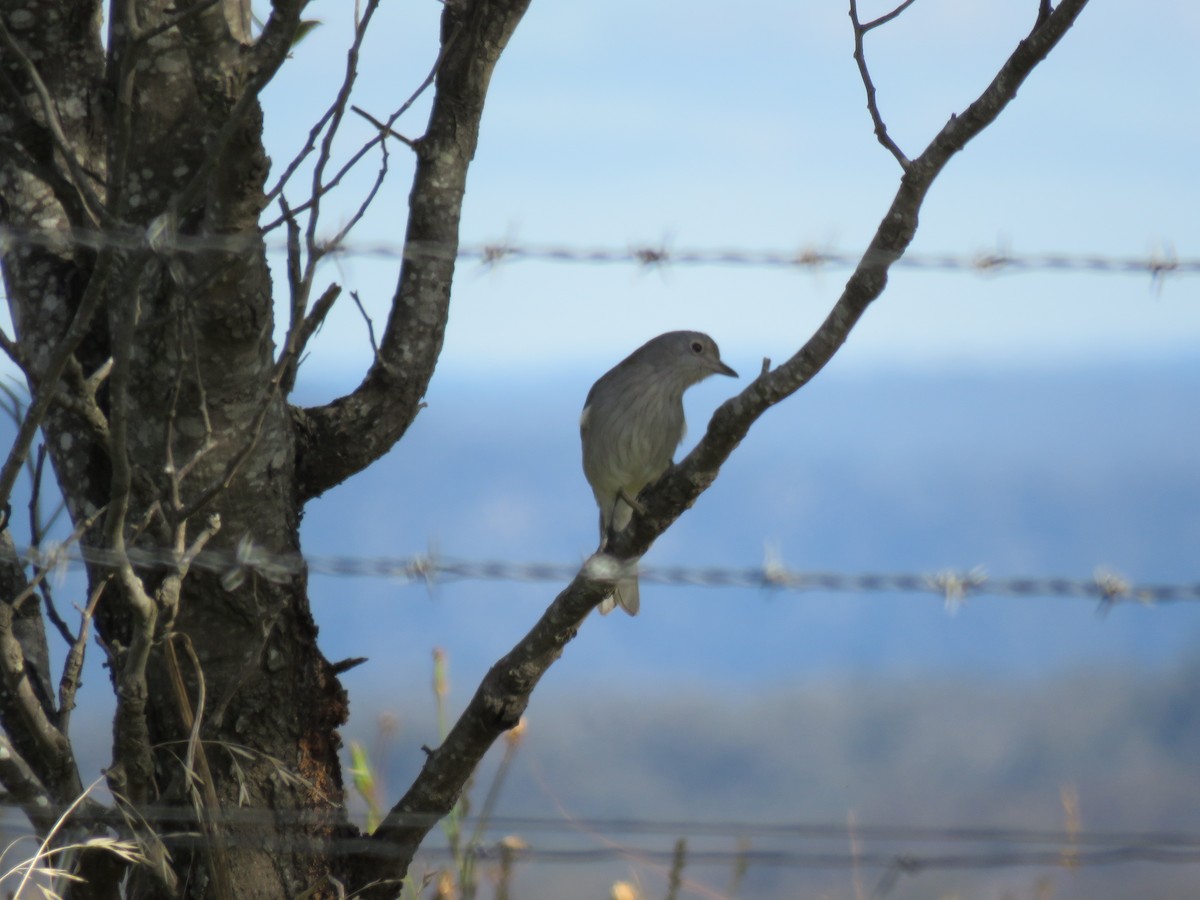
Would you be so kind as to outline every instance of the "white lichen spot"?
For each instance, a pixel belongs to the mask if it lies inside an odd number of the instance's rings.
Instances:
[[[72,434],[68,432],[63,432],[60,437],[60,448],[64,453],[69,452],[72,448],[74,443],[74,439]]]
[[[183,60],[175,56],[164,55],[158,58],[155,68],[160,73],[169,75],[174,74],[178,74],[184,70],[184,65]]]
[[[61,100],[58,104],[60,114],[63,118],[78,119],[83,118],[86,114],[86,110],[80,96],[74,95]]]
[[[49,800],[45,795],[39,795],[35,801],[37,806],[42,807],[47,807],[50,805]]]
[[[1,745],[0,746],[0,760],[6,760],[10,758],[10,754],[7,748]]]
[[[180,165],[173,169],[171,175],[177,179],[181,179],[185,177],[189,174],[189,168],[185,165]]]
[[[31,28],[35,22],[35,16],[31,11],[24,9],[13,10],[9,17],[9,25],[15,30],[23,30]]]

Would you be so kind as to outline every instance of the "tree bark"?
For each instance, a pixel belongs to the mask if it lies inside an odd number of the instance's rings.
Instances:
[[[273,554],[299,552],[294,433],[285,400],[274,386],[273,293],[258,225],[267,166],[257,92],[284,58],[301,4],[281,5],[254,47],[237,38],[221,3],[180,19],[174,3],[114,3],[105,55],[96,4],[6,2],[0,9],[8,35],[31,63],[4,54],[2,109],[19,127],[0,137],[0,182],[5,226],[39,238],[9,249],[3,268],[20,346],[27,352],[34,398],[57,391],[95,409],[114,428],[106,434],[66,402],[51,403],[43,427],[59,482],[76,522],[121,501],[120,539],[167,559],[196,538],[210,512],[221,520],[208,548],[232,554],[243,540]],[[120,701],[110,780],[161,833],[198,829],[206,839],[170,846],[176,878],[135,871],[133,894],[206,896],[234,883],[242,896],[292,896],[322,882],[332,867],[327,855],[311,852],[344,825],[337,727],[345,721],[347,698],[317,644],[303,570],[273,581],[253,572],[232,589],[216,572],[196,571],[176,584],[169,568],[138,569],[130,587],[109,582],[95,613],[98,631],[108,650]],[[79,379],[40,377],[90,288],[100,291],[98,309],[68,366],[85,378],[113,358],[113,374],[91,399],[80,394]],[[174,236],[240,238],[240,252],[182,253],[171,250]],[[118,249],[81,247],[70,234],[102,225]],[[195,791],[182,762],[210,774],[208,790]],[[151,642],[144,668],[133,660],[142,628]],[[110,578],[108,566],[90,567],[93,591]],[[200,743],[189,744],[188,717],[200,717]],[[134,601],[139,590],[154,603],[148,619]],[[38,102],[38,78],[55,101],[49,110]],[[91,883],[78,892],[103,897],[112,886]],[[106,252],[112,269],[101,284],[96,273]],[[62,807],[75,798],[60,789],[54,799]],[[236,816],[242,807],[262,811],[261,817]],[[86,538],[95,545],[102,535],[98,525]]]
[[[252,37],[245,0],[177,4],[161,0],[114,0],[107,11],[108,35],[101,41],[101,5],[77,0],[0,0],[0,222],[14,239],[3,244],[3,274],[34,409],[3,473],[3,502],[39,424],[73,521],[90,524],[83,541],[109,555],[88,565],[96,625],[118,699],[108,784],[120,798],[152,864],[133,869],[128,896],[335,896],[338,877],[354,877],[355,863],[332,852],[355,833],[346,822],[338,752],[348,699],[317,645],[304,569],[244,564],[259,554],[298,556],[302,504],[387,452],[416,415],[443,342],[464,192],[491,73],[529,0],[481,0],[445,4],[435,99],[410,198],[409,248],[378,357],[358,390],[325,408],[288,409],[285,361],[273,345],[274,295],[259,226],[267,170],[258,93],[282,64],[293,43],[304,0],[276,0],[260,35]],[[52,698],[42,689],[45,639],[34,602],[0,611],[0,711],[15,761],[0,768],[0,779],[14,794],[56,813],[74,800],[81,783]],[[82,859],[76,897],[113,897],[127,867],[91,852]],[[0,572],[8,600],[23,590],[20,568]],[[190,564],[200,549],[231,561],[222,569]],[[200,835],[158,844],[151,833]],[[34,823],[45,833],[55,816],[42,814]]]

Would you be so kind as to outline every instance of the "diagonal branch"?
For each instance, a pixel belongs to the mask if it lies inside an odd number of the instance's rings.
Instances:
[[[442,56],[434,80],[436,88],[427,131],[421,140],[411,197],[404,258],[389,318],[380,341],[380,351],[362,383],[352,393],[321,407],[292,410],[297,436],[297,491],[301,500],[311,499],[369,465],[389,450],[405,432],[417,414],[442,347],[459,238],[459,229],[467,172],[475,152],[485,97],[493,69],[530,0],[476,0],[470,3],[445,3],[442,20]]]
[[[28,762],[24,760],[5,736],[0,735],[0,783],[27,816],[39,837],[50,833],[58,817],[57,805]]]
[[[724,403],[714,414],[703,439],[687,457],[638,498],[646,513],[635,515],[629,527],[612,541],[607,556],[593,556],[525,637],[487,673],[468,706],[441,746],[432,751],[413,785],[368,841],[374,846],[378,877],[402,877],[417,847],[430,828],[453,807],[469,777],[495,739],[518,722],[534,687],[575,635],[587,614],[609,591],[622,562],[640,557],[717,477],[719,469],[761,414],[805,385],[834,356],[866,309],[884,291],[890,266],[905,252],[915,234],[918,212],[932,184],[952,157],[997,118],[1032,70],[1049,54],[1087,4],[1087,0],[1066,0],[1017,47],[986,90],[959,116],[953,117],[905,172],[893,202],[836,305],[818,331],[793,357],[775,369],[765,371],[740,394]]]

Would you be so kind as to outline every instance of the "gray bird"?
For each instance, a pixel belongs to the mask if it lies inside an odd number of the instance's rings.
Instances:
[[[606,547],[610,533],[622,532],[630,521],[641,490],[658,479],[672,463],[674,452],[682,440],[686,429],[682,397],[687,388],[716,373],[737,378],[737,373],[721,361],[716,343],[706,334],[690,331],[674,331],[653,338],[601,377],[589,391],[580,422],[584,471],[600,510],[601,551]],[[618,603],[629,615],[636,615],[640,605],[636,568],[617,583],[615,593],[600,603],[601,613],[609,613]]]

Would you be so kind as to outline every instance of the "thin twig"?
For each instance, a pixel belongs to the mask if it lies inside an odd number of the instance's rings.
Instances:
[[[34,566],[34,574],[24,589],[15,596],[10,602],[14,608],[19,608],[33,593],[52,571],[52,567],[40,565]],[[102,506],[99,510],[79,522],[73,530],[71,534],[61,546],[62,550],[78,543],[82,537],[99,519],[105,512],[107,508]],[[74,638],[60,618],[61,624],[60,631],[64,633],[69,644]],[[56,611],[53,618],[57,618]]]
[[[334,189],[340,182],[375,145],[382,143],[386,135],[394,136],[415,150],[419,150],[420,139],[410,140],[392,130],[392,126],[420,97],[433,83],[450,49],[462,31],[460,25],[447,41],[443,42],[433,65],[423,81],[398,109],[390,114],[386,122],[381,122],[355,106],[350,107],[356,112],[366,118],[379,128],[379,132],[364,144],[338,171],[333,178],[325,182],[319,194],[292,209],[293,213],[305,212],[312,207],[314,200]],[[262,233],[270,232],[286,221],[286,216],[281,215],[262,227]],[[332,106],[310,134],[310,143],[314,142],[319,129],[333,114]],[[285,178],[268,194],[268,201],[281,192]],[[283,175],[289,178],[300,161],[299,155]],[[312,150],[311,145],[302,152],[306,157]]]
[[[24,355],[21,351],[18,343],[11,338],[1,327],[0,329],[0,348],[26,377],[28,378],[30,374]]]
[[[905,0],[900,5],[888,13],[881,16],[865,24],[861,25],[861,30],[865,33],[888,22],[897,17],[907,9],[916,0]],[[1042,0],[1042,2],[1048,3],[1048,0]]]
[[[335,283],[329,285],[319,298],[315,302],[303,321],[293,347],[284,350],[291,357],[286,372],[281,382],[281,388],[285,396],[290,394],[294,387],[303,352],[309,341],[320,327],[340,295],[342,287]]]
[[[265,200],[268,204],[281,195],[286,185],[301,164],[316,148],[318,138],[328,125],[329,129],[322,143],[322,153],[323,161],[319,158],[316,168],[320,174],[314,179],[314,192],[310,200],[297,211],[301,211],[318,202],[321,195],[330,191],[345,172],[338,172],[333,183],[322,184],[323,177],[332,138],[340,126],[345,110],[358,75],[357,62],[369,21],[378,5],[379,0],[372,0],[361,20],[356,22],[354,39],[347,55],[347,62],[344,76],[335,99],[310,130],[306,143],[289,163],[274,186],[266,194]],[[375,142],[371,142],[356,152],[354,162],[361,158]],[[281,220],[277,220],[275,225],[264,227],[264,232],[272,229]]]
[[[357,291],[351,291],[351,296],[361,315],[365,322],[368,332],[369,341],[372,348],[375,360],[379,360],[379,350],[374,331],[373,322],[371,318],[366,311],[360,299]]]
[[[40,514],[40,502],[47,448],[44,443],[39,445],[35,464],[33,468],[31,494],[28,507],[31,547],[37,550],[38,556],[33,565],[33,579],[11,602],[18,609],[36,588],[41,595],[46,616],[69,645],[73,639],[73,635],[58,612],[47,576],[53,567],[43,565],[42,550],[45,533]],[[72,542],[78,540],[83,531],[77,531]]]
[[[310,288],[315,265],[321,254],[316,243],[316,235],[320,214],[320,203],[325,172],[332,157],[334,139],[345,117],[345,113],[357,76],[357,69],[360,50],[371,20],[381,0],[367,0],[361,19],[356,26],[354,39],[347,53],[345,76],[333,106],[333,114],[326,129],[313,170],[310,197],[312,201],[305,233],[305,246],[307,258],[304,274],[305,296]]]
[[[200,737],[206,699],[206,685],[199,659],[189,638],[183,634],[175,634],[163,644],[177,707],[184,727],[189,733],[183,765],[189,782],[194,774],[199,776],[200,790],[194,794],[193,802],[204,833],[206,845],[211,857],[210,871],[215,882],[216,897],[236,897],[233,887],[227,844],[221,826],[221,806],[216,792],[214,779]],[[194,712],[189,698],[175,649],[175,642],[180,641],[192,664],[197,686],[197,696]]]
[[[385,141],[381,145],[381,162],[373,184],[355,211],[349,218],[344,226],[330,239],[323,242],[320,251],[320,256],[324,256],[330,249],[340,247],[344,240],[365,214],[385,181],[388,172],[390,154]],[[310,253],[310,265],[316,260]]]
[[[864,49],[864,37],[867,31],[896,17],[915,0],[907,0],[891,12],[871,22],[864,26],[859,20],[856,0],[850,0],[849,4],[855,43],[854,55],[866,93],[868,109],[874,125],[874,131],[878,140],[896,159],[906,172],[912,163],[890,136],[877,104],[876,89],[868,70]]]
[[[351,105],[351,110],[366,120],[378,129],[381,135],[389,136],[398,140],[414,151],[418,149],[419,145],[417,142],[397,132],[391,127],[356,105]]]
[[[80,683],[80,675],[86,655],[86,649],[90,633],[90,628],[96,609],[105,589],[112,579],[112,573],[108,573],[99,579],[89,596],[87,605],[81,612],[81,621],[78,635],[71,642],[59,684],[59,727],[67,734],[72,712],[75,707],[75,699]]]
[[[463,25],[461,21],[456,26],[454,32],[441,44],[438,55],[425,78],[417,88],[401,106],[389,116],[386,124],[389,130],[394,123],[407,111],[434,82],[449,52],[457,42],[463,30]]]
[[[383,141],[383,136],[378,134],[357,150],[338,170],[332,178],[325,182],[319,196],[323,196],[329,193],[339,186],[344,177],[352,171],[366,154],[374,147]],[[264,235],[274,230],[287,221],[287,214],[282,213],[277,217],[261,227],[260,231]],[[311,198],[290,209],[291,215],[306,212],[314,205]]]

